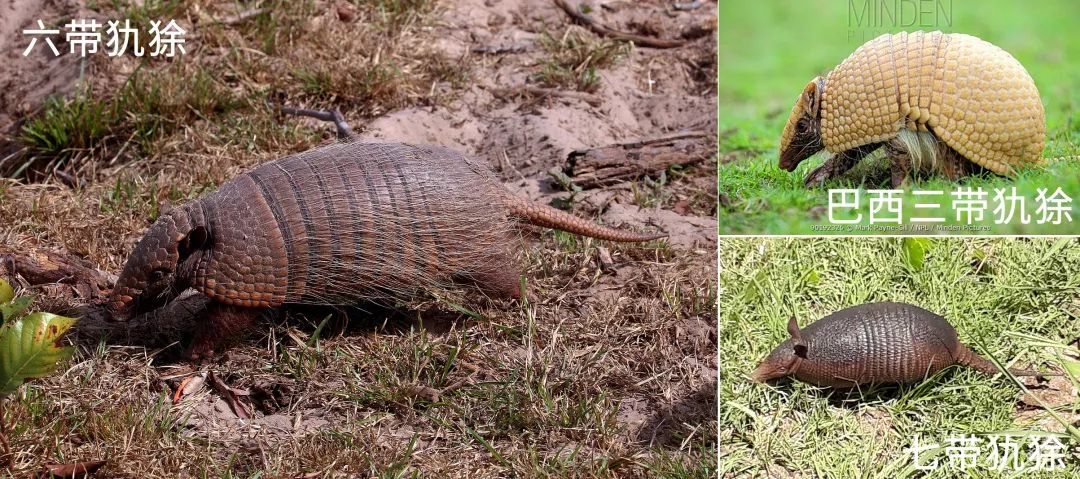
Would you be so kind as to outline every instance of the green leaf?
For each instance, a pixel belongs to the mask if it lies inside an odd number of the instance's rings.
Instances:
[[[0,317],[5,321],[9,321],[26,309],[32,301],[33,297],[32,295],[24,295],[8,303],[0,303]]]
[[[58,362],[70,356],[73,348],[58,346],[58,339],[76,322],[74,318],[60,316],[45,312],[36,312],[21,320],[12,323],[0,333],[0,397],[9,395],[15,392],[21,384],[30,379],[39,378],[52,373],[55,369]]]
[[[768,282],[768,275],[764,270],[760,270],[751,281],[747,282],[742,294],[743,299],[748,302],[753,302],[759,300],[762,294],[762,287],[761,285]]]
[[[14,297],[14,291],[11,285],[4,279],[0,278],[0,304],[4,304],[10,302]]]
[[[314,347],[319,350],[319,340],[322,332],[325,326],[333,315],[329,313],[320,323],[310,337],[306,340],[306,346],[310,347]]]
[[[1059,355],[1059,359],[1064,367],[1072,377],[1076,378],[1080,378],[1080,361],[1073,360],[1069,358]]]
[[[902,242],[902,247],[904,254],[904,260],[906,264],[916,271],[922,270],[926,252],[930,246],[930,242],[928,238],[914,237],[904,238]]]

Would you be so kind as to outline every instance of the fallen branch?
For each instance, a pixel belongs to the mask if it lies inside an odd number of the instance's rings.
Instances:
[[[657,175],[675,165],[685,166],[707,160],[715,153],[715,147],[711,135],[706,132],[693,131],[676,133],[654,138],[590,149],[573,151],[568,156],[563,171],[572,184],[584,189],[606,187],[650,175]]]
[[[59,478],[84,478],[94,473],[103,466],[108,463],[104,459],[97,461],[85,461],[63,464],[58,464],[48,463],[43,466],[44,472],[48,473],[50,477]]]
[[[338,139],[350,139],[355,135],[340,111],[336,109],[327,111],[325,110],[317,110],[296,108],[285,106],[281,106],[276,109],[286,114],[301,116],[305,116],[318,119],[322,121],[332,122],[336,125]]]
[[[684,46],[687,42],[684,40],[669,40],[643,36],[615,30],[601,25],[585,14],[581,13],[579,9],[572,7],[564,0],[552,0],[558,6],[578,23],[584,25],[597,34],[615,39],[631,41],[640,46],[656,48],[674,48]]]
[[[493,55],[509,53],[519,53],[527,51],[531,46],[527,44],[515,44],[513,45],[494,45],[475,47],[471,49],[471,53],[482,54],[489,54]]]
[[[207,23],[195,26],[200,30],[188,34],[184,37],[185,41],[193,42],[201,39],[204,33],[203,28],[217,25],[234,26],[259,15],[269,12],[270,8],[266,7],[250,9],[235,15],[221,19],[212,19]]]
[[[581,100],[593,106],[600,106],[603,101],[598,95],[582,92],[523,85],[522,86],[506,88],[498,88],[493,90],[496,94],[505,95],[509,95],[525,93],[541,97],[561,97]]]
[[[217,20],[210,22],[209,25],[214,25],[219,24],[229,26],[233,26],[254,17],[270,11],[270,8],[266,7],[256,8],[247,10],[236,15]]]
[[[53,171],[54,176],[62,183],[72,189],[78,189],[86,187],[88,183],[84,178],[75,176],[61,170],[57,169]]]
[[[14,279],[16,275],[21,276],[26,285],[35,286],[46,285],[51,287],[58,295],[86,301],[100,300],[107,296],[110,289],[111,278],[97,269],[93,264],[82,258],[49,251],[30,250],[24,253],[0,253],[0,274],[4,274]]]
[[[643,146],[666,143],[669,143],[676,140],[696,138],[710,138],[712,134],[705,131],[688,131],[684,132],[678,132],[659,136],[647,139],[632,142],[617,144],[624,148],[639,148]]]
[[[694,10],[699,8],[704,4],[699,0],[695,0],[687,3],[676,3],[672,6],[675,10],[684,11]]]
[[[214,374],[211,370],[207,377],[207,379],[213,390],[219,394],[226,402],[236,416],[242,419],[249,419],[251,415],[244,404],[239,400],[237,392]]]

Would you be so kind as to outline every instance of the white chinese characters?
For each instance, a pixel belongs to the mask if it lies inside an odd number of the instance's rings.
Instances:
[[[106,54],[111,57],[120,56],[129,51],[136,57],[141,57],[148,52],[151,57],[172,57],[186,53],[184,35],[188,32],[172,19],[163,25],[161,21],[150,21],[148,49],[139,44],[139,29],[131,26],[130,20],[123,20],[123,27],[118,20],[110,20],[103,24],[94,19],[73,19],[60,29],[46,29],[43,20],[36,20],[37,28],[24,29],[23,34],[31,38],[22,56],[28,56],[38,45],[40,40],[56,56],[62,55],[53,40],[62,38],[69,46],[69,53],[83,57],[98,53],[103,41]]]
[[[1007,434],[994,434],[983,436],[964,434],[950,436],[945,439],[946,445],[934,443],[925,444],[919,435],[913,436],[911,446],[908,451],[917,470],[930,471],[945,467],[961,470],[981,468],[998,471],[1050,471],[1064,468],[1068,451],[1057,435],[1050,433],[1041,433],[1023,436],[1015,436]],[[1021,459],[1021,450],[1027,452],[1026,458]]]
[[[939,190],[913,190],[907,200],[914,203],[905,210],[903,190],[873,189],[863,191],[858,189],[829,189],[828,221],[833,224],[858,224],[864,221],[863,196],[867,199],[868,214],[865,218],[868,224],[943,223],[950,219],[958,224],[973,225],[991,221],[995,224],[1047,224],[1060,225],[1072,222],[1072,198],[1059,187],[1051,192],[1049,188],[1038,188],[1036,198],[1030,198],[1018,193],[1016,187],[1004,188],[994,188],[992,192],[985,190],[981,187],[975,188],[961,186],[950,192]],[[1033,206],[1034,211],[1029,211],[1028,206]]]

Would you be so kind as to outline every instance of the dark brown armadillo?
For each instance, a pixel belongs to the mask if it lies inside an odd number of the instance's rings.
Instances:
[[[288,303],[321,304],[349,304],[361,299],[404,296],[412,292],[462,283],[475,285],[488,294],[501,297],[519,297],[520,271],[513,258],[520,236],[514,234],[514,222],[521,221],[611,241],[639,242],[662,238],[664,234],[639,234],[601,226],[546,206],[533,204],[510,194],[484,165],[455,151],[437,147],[351,141],[329,145],[264,164],[221,185],[216,191],[171,210],[150,227],[129,258],[110,297],[114,318],[123,319],[160,307],[191,286],[212,299],[207,326],[197,333],[188,355],[208,355],[233,333],[242,331],[261,311]]]
[[[819,386],[845,388],[874,383],[881,384],[917,382],[947,367],[957,364],[969,367],[987,374],[999,372],[994,364],[971,350],[959,341],[955,330],[943,317],[916,306],[902,303],[883,302],[860,305],[844,309],[829,315],[800,330],[793,316],[789,322],[788,329],[791,337],[779,345],[752,373],[753,380],[764,381],[789,376]],[[1044,375],[1031,370],[1009,369],[1014,375],[1025,376]]]

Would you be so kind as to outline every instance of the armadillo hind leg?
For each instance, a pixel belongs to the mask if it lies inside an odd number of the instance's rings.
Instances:
[[[965,176],[982,173],[987,170],[979,165],[964,158],[955,150],[942,143],[942,167],[945,175],[951,180],[957,180]]]
[[[520,268],[508,260],[503,267],[490,267],[483,270],[462,275],[460,278],[462,282],[473,284],[485,294],[497,298],[520,299],[521,295],[521,289],[520,285],[521,273]]]
[[[224,350],[229,344],[238,340],[248,331],[254,322],[264,310],[264,308],[248,308],[212,302],[207,309],[207,316],[205,321],[196,332],[193,341],[184,354],[187,358],[194,360],[212,357],[218,352]]]
[[[951,180],[957,180],[970,174],[984,171],[978,165],[967,160],[954,149],[938,139],[932,132],[926,131],[913,132],[907,129],[901,129],[897,136],[885,145],[886,156],[890,159],[892,170],[892,186],[896,188],[909,185],[911,174],[942,174]]]
[[[809,187],[819,187],[829,179],[837,177],[848,171],[869,154],[880,147],[882,143],[874,143],[855,148],[835,154],[821,165],[809,173],[804,180],[804,184]]]
[[[944,148],[946,150],[942,156],[942,169],[945,176],[951,180],[957,180],[966,174],[961,158],[950,148]]]

